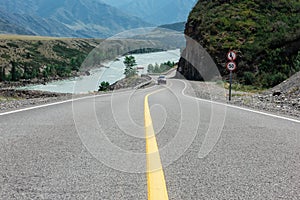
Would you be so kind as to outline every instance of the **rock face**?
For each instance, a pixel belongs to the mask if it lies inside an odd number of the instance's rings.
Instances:
[[[238,54],[237,64],[239,68],[235,72],[236,78],[239,82],[252,84],[264,87],[273,87],[299,70],[299,65],[300,55],[299,51],[300,45],[300,29],[299,0],[284,1],[276,0],[268,3],[256,0],[247,0],[237,1],[221,0],[213,1],[199,0],[189,16],[185,29],[185,33],[187,40],[187,46],[179,63],[178,72],[188,79],[193,80],[203,80],[211,78],[205,73],[211,69],[202,58],[203,54],[196,50],[193,43],[197,42],[200,45],[209,53],[218,68],[221,75],[226,78],[228,72],[225,68],[227,60],[226,55],[229,50],[235,50]],[[249,82],[249,72],[251,77]]]
[[[220,74],[217,67],[215,63],[207,52],[199,45],[193,40],[191,38],[187,38],[187,46],[185,50],[183,51],[180,59],[178,65],[176,78],[181,78],[183,77],[188,80],[205,81],[209,81],[220,78]]]

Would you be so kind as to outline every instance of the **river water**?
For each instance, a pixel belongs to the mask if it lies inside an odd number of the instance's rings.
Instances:
[[[90,71],[92,75],[73,78],[67,80],[55,81],[49,83],[45,85],[40,85],[28,86],[20,89],[36,90],[63,93],[74,93],[72,94],[86,93],[99,90],[99,85],[102,81],[106,81],[111,84],[123,78],[124,78],[124,71],[125,67],[123,63],[125,57],[122,57],[118,60],[104,63],[104,67],[98,69],[94,69]],[[169,61],[174,62],[178,62],[180,57],[180,50],[179,49],[175,50],[171,50],[162,52],[149,53],[145,54],[138,54],[132,55],[135,57],[138,67],[144,67],[144,70],[139,70],[139,74],[147,74],[147,65],[156,63],[160,64]]]

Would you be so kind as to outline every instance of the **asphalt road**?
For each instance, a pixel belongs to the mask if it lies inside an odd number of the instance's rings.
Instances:
[[[144,114],[144,100],[146,95],[152,93],[149,97],[149,105],[163,170],[169,199],[300,199],[300,122],[285,119],[197,99],[185,95],[184,90],[190,90],[185,82],[177,80],[168,80],[168,86],[156,86],[149,88],[80,99],[73,102],[69,102],[8,114],[0,115],[0,199],[148,199],[146,168],[146,162]]]

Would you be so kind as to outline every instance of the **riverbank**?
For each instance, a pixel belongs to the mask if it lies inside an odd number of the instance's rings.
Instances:
[[[151,86],[155,84],[155,83],[150,76],[144,76],[140,77],[136,76],[138,77],[126,78],[122,79],[111,85],[110,90],[111,91],[103,92],[96,91],[84,94],[57,93],[51,92],[40,91],[32,90],[19,90],[12,88],[0,89],[0,113],[5,111],[9,111],[34,106],[63,101],[86,96],[91,96],[111,93],[115,91],[125,90],[132,89],[138,89]]]
[[[37,90],[54,92],[67,93],[76,93],[74,94],[82,93],[86,93],[92,91],[98,90],[98,87],[101,82],[108,82],[110,85],[123,78],[124,78],[124,74],[125,66],[123,62],[124,57],[120,57],[119,60],[113,60],[106,63],[101,63],[106,67],[100,67],[90,70],[88,76],[86,75],[74,78],[64,80],[52,81],[47,84],[42,83],[40,84],[31,84],[21,88],[23,89],[32,90]],[[169,62],[174,62],[178,60],[180,56],[180,49],[175,50],[171,50],[160,52],[145,54],[138,54],[134,55],[137,65],[138,69],[140,75],[147,73],[147,66],[150,64]]]

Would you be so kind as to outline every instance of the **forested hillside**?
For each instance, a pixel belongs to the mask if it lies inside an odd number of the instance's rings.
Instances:
[[[61,78],[75,76],[79,73],[79,69],[82,63],[90,51],[98,45],[102,40],[72,39],[64,39],[40,37],[20,36],[0,36],[0,81],[11,81],[39,79],[46,79]]]
[[[238,81],[245,84],[255,85],[261,87],[270,87],[276,85],[292,75],[300,69],[300,55],[299,51],[300,43],[300,0],[274,0],[270,1],[248,0],[235,1],[231,0],[223,0],[211,1],[199,0],[189,16],[185,30],[185,34],[200,43],[207,51],[215,61],[222,75],[225,79],[228,72],[224,69],[227,61],[226,54],[229,50],[236,50],[239,56],[237,61],[238,69],[235,74]],[[182,74],[190,79],[202,80],[199,74],[192,75],[194,72],[191,65],[182,58],[179,65],[183,68]]]

